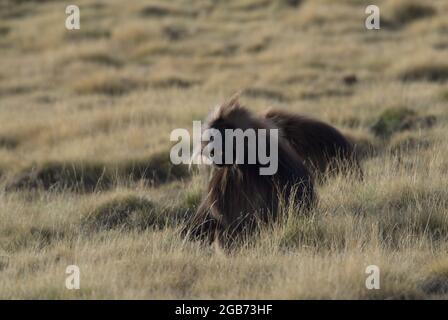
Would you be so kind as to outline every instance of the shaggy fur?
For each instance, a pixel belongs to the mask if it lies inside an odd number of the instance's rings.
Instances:
[[[189,234],[195,238],[207,239],[211,242],[216,241],[222,246],[227,247],[242,235],[251,233],[258,223],[275,220],[279,214],[278,207],[282,199],[287,203],[293,197],[298,204],[305,208],[309,208],[314,200],[314,189],[312,176],[302,162],[300,158],[288,142],[279,135],[278,152],[278,170],[274,175],[264,176],[259,174],[260,164],[237,164],[214,166],[205,197],[204,198],[188,227]],[[274,127],[269,120],[256,117],[238,103],[238,99],[234,98],[216,109],[207,122],[207,127],[222,130],[228,128],[244,130],[248,128],[261,129],[269,129]]]
[[[337,129],[323,122],[282,110],[270,109],[262,115],[265,119],[272,121],[276,126],[282,129],[284,136],[302,159],[307,167],[312,171],[315,177],[321,180],[328,174],[340,172],[346,173],[350,170],[362,180],[363,174],[353,146]]]

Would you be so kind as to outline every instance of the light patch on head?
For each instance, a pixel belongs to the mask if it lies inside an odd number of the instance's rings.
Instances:
[[[214,110],[211,114],[208,120],[209,123],[215,120],[220,119],[227,119],[234,113],[239,111],[244,110],[240,104],[239,102],[239,98],[240,94],[236,93],[229,99],[223,103],[219,105],[216,106]]]
[[[253,129],[266,128],[262,121],[253,116],[245,107],[241,105],[239,101],[240,93],[235,94],[229,99],[220,105],[218,105],[215,109],[210,115],[207,120],[209,126],[214,122],[219,120],[230,125],[235,128],[238,128],[243,130],[251,128]]]

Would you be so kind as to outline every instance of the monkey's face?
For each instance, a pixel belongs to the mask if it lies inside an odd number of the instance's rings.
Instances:
[[[203,137],[205,141],[202,142],[203,153],[209,160],[210,158],[212,164],[218,167],[231,166],[236,163],[235,146],[231,147],[233,151],[233,157],[230,153],[229,144],[230,141],[226,141],[226,130],[234,130],[235,128],[231,124],[227,123],[221,119],[217,119],[210,123],[208,125],[204,131]]]
[[[238,165],[254,165],[259,163],[258,154],[258,146],[259,138],[257,132],[254,128],[248,128],[244,130],[224,120],[218,119],[209,124],[207,128],[204,132],[203,138],[207,141],[203,143],[203,155],[209,159],[213,165],[220,167]],[[265,140],[264,147],[270,149]]]
[[[240,165],[256,165],[260,163],[258,156],[258,143],[260,139],[266,140],[267,136],[259,135],[259,129],[264,127],[264,123],[257,118],[252,116],[248,110],[240,106],[237,101],[232,101],[221,106],[213,113],[211,118],[208,122],[203,131],[202,140],[202,156],[209,159],[212,164],[218,167]],[[259,146],[263,149],[270,149],[266,142],[263,146]]]

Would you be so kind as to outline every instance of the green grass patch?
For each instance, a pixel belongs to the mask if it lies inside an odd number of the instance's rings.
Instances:
[[[387,138],[391,137],[394,133],[415,128],[428,128],[432,126],[436,123],[436,118],[433,116],[420,116],[413,110],[406,108],[401,107],[399,108],[393,108],[387,109],[381,113],[375,122],[371,127],[371,131],[377,136],[383,138]]]
[[[442,62],[438,63],[434,62],[429,62],[427,63],[418,63],[410,65],[398,71],[398,77],[403,81],[421,81],[440,82],[444,82],[448,80],[448,63],[444,63]]]
[[[156,206],[150,200],[132,195],[128,195],[124,196],[121,196],[110,199],[98,205],[86,215],[82,222],[82,226],[91,230],[105,230],[117,228],[131,229],[132,228],[145,229],[150,226],[160,223]]]
[[[131,194],[117,194],[97,203],[87,211],[84,215],[81,222],[81,227],[86,230],[96,231],[116,229],[127,230],[135,230],[142,231],[151,228],[159,230],[169,227],[175,227],[185,220],[187,210],[171,206],[162,205],[142,196]]]
[[[134,79],[112,75],[108,75],[100,74],[77,81],[74,85],[74,89],[77,93],[82,94],[100,94],[112,96],[118,96],[126,94],[130,92],[143,86],[144,84]]]
[[[0,136],[0,149],[4,148],[5,149],[13,149],[17,148],[20,142],[19,139],[11,136]]]
[[[405,0],[391,2],[393,3],[390,8],[390,16],[389,18],[391,23],[401,26],[421,19],[430,17],[435,16],[436,12],[435,8],[430,5],[415,1]]]
[[[129,160],[118,162],[105,163],[98,161],[82,161],[64,162],[52,161],[27,167],[14,176],[7,185],[7,189],[40,188],[56,190],[68,190],[84,192],[92,192],[98,190],[107,189],[111,188],[121,182],[132,182],[143,181],[148,184],[152,185],[166,182],[175,179],[185,178],[189,175],[187,167],[182,165],[176,166],[171,164],[168,153],[163,152],[154,155],[148,158]]]

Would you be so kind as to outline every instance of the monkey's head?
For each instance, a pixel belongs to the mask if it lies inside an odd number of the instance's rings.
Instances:
[[[266,127],[265,123],[254,116],[245,108],[241,106],[237,95],[219,106],[212,112],[207,121],[203,131],[202,154],[210,160],[212,164],[219,167],[228,166],[232,166],[238,164],[248,164],[250,156],[257,157],[257,129],[261,129]]]

